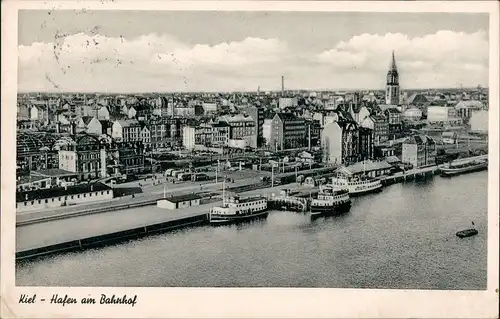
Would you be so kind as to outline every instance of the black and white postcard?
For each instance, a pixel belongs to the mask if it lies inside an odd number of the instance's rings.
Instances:
[[[498,77],[499,35],[497,2],[356,2],[118,1],[6,1],[2,3],[2,263],[1,298],[2,318],[131,317],[350,317],[407,317],[498,318]]]

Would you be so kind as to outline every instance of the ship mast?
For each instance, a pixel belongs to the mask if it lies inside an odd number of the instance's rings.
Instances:
[[[223,190],[222,194],[223,200],[223,208],[225,205],[225,178],[224,178],[222,186]]]

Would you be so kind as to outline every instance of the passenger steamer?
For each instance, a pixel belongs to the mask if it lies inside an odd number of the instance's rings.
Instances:
[[[322,215],[337,214],[341,214],[349,211],[351,205],[351,201],[348,189],[337,188],[332,185],[327,185],[323,186],[320,186],[320,191],[317,198],[311,200],[310,208],[311,210],[311,216],[314,217]]]
[[[445,177],[449,177],[467,173],[475,172],[485,170],[488,168],[488,164],[487,160],[475,160],[470,162],[457,164],[452,162],[444,165],[440,168],[441,176]]]
[[[369,193],[378,192],[382,190],[382,185],[380,180],[375,178],[368,177],[350,178],[339,177],[332,178],[332,186],[340,188],[344,188],[348,190],[350,196],[357,196]]]
[[[226,200],[224,190],[223,193],[223,203],[221,206],[213,207],[209,213],[209,222],[213,225],[220,225],[250,221],[250,220],[267,218],[268,214],[267,207],[267,200],[264,196],[259,196],[244,198],[240,198],[240,196],[235,195],[231,196]]]

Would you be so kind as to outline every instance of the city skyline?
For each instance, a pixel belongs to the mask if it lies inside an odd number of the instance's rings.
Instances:
[[[384,90],[385,76],[391,61],[391,51],[395,51],[402,90],[488,86],[488,18],[487,14],[413,13],[330,13],[234,12],[135,12],[124,15],[120,12],[77,12],[21,11],[19,17],[19,43],[18,92],[100,92],[104,93],[258,91],[279,91],[281,86],[281,75],[285,76],[285,90]],[[420,28],[415,28],[416,20]]]

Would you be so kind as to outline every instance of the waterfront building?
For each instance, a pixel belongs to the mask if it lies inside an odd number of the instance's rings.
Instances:
[[[168,209],[172,210],[198,206],[200,205],[201,196],[194,194],[187,194],[178,196],[165,198],[157,201],[157,206],[160,208]]]
[[[400,94],[399,79],[399,75],[396,64],[395,56],[393,50],[392,55],[391,65],[387,74],[386,89],[385,100],[386,104],[391,105],[400,105]]]
[[[402,148],[402,158],[401,160],[403,164],[411,164],[413,168],[417,168],[425,166],[435,165],[435,161],[437,153],[435,140],[430,137],[425,135],[421,135],[417,134],[410,137],[407,141],[403,143]]]
[[[274,150],[282,150],[300,148],[305,147],[306,143],[306,128],[304,119],[298,117],[292,113],[278,113],[273,117],[273,121],[271,129],[271,136],[270,143]]]
[[[109,200],[113,199],[113,189],[101,183],[93,183],[91,184],[83,184],[71,186],[40,189],[16,192],[16,211],[20,212],[45,209],[77,204]]]
[[[117,120],[113,122],[112,131],[112,138],[119,142],[131,142],[140,141],[140,135],[141,127],[138,121],[134,119],[127,120]]]
[[[488,131],[488,126],[489,118],[488,111],[486,110],[480,110],[472,113],[470,120],[469,119],[470,130],[476,132],[487,133]]]
[[[59,169],[75,173],[76,173],[78,180],[87,180],[106,176],[106,150],[101,145],[98,137],[91,135],[84,134],[75,136],[74,143],[69,143],[61,144],[58,151],[59,159]]]
[[[378,161],[364,160],[366,161],[357,162],[353,164],[349,165],[343,165],[336,170],[336,173],[348,178],[348,179],[355,178],[363,176],[369,176],[375,178],[384,175],[388,175],[392,169],[392,165],[385,161]]]

